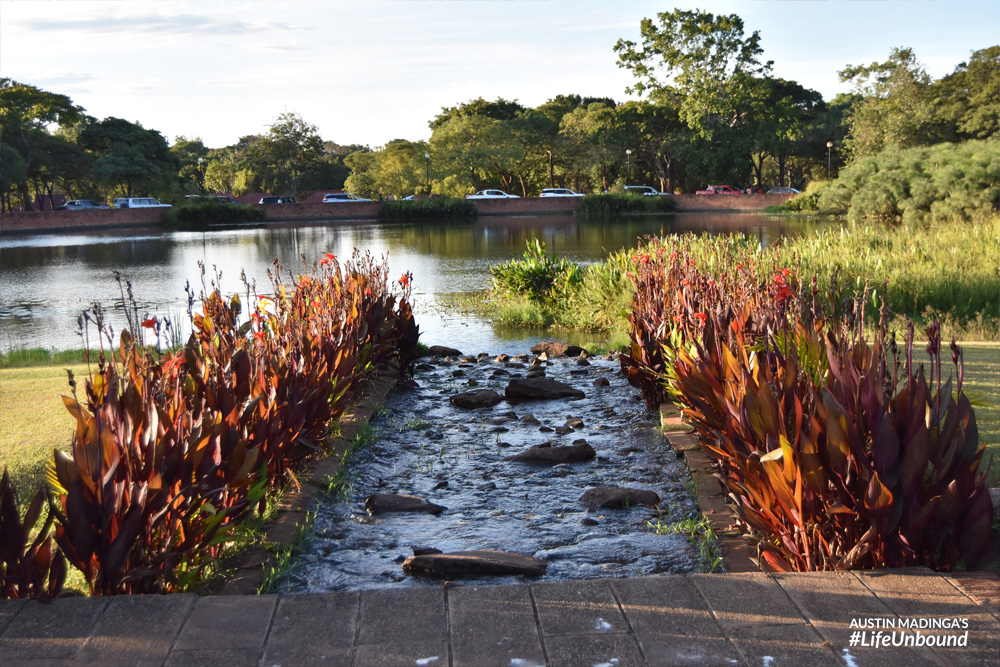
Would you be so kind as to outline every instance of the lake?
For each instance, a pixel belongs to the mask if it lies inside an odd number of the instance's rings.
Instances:
[[[583,220],[570,215],[519,217],[482,217],[477,220],[406,223],[356,222],[278,224],[218,227],[202,232],[142,230],[0,237],[0,351],[22,348],[70,349],[83,346],[77,332],[77,315],[95,301],[103,303],[117,332],[124,324],[119,288],[111,273],[118,269],[132,284],[140,315],[167,315],[186,322],[186,282],[200,292],[201,278],[198,262],[205,262],[210,278],[213,266],[222,272],[222,290],[227,294],[242,290],[241,269],[263,294],[269,284],[266,274],[275,256],[290,270],[302,273],[301,255],[311,262],[329,251],[341,259],[349,258],[354,248],[387,257],[393,279],[407,270],[414,274],[414,308],[423,343],[453,346],[467,353],[518,353],[543,338],[544,331],[500,330],[477,318],[453,314],[442,306],[441,295],[481,290],[489,284],[488,266],[523,255],[528,240],[543,239],[549,251],[581,263],[600,261],[610,253],[635,245],[641,236],[686,232],[747,234],[765,244],[782,235],[809,233],[828,223],[749,214],[685,213],[606,220]]]

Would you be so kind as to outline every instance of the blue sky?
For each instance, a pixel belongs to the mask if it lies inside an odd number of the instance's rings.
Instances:
[[[61,2],[0,0],[0,75],[67,95],[96,117],[119,116],[157,130],[172,141],[175,136],[201,137],[209,147],[224,147],[244,135],[263,132],[280,112],[296,112],[318,127],[323,139],[376,146],[395,138],[428,139],[428,122],[440,109],[478,97],[514,99],[533,107],[560,93],[624,98],[630,75],[617,67],[613,46],[619,38],[638,40],[640,20],[675,7],[741,15],[748,34],[759,29],[766,58],[774,61],[774,73],[820,91],[827,100],[850,87],[838,82],[837,71],[846,65],[885,60],[892,47],[909,46],[934,78],[943,77],[975,50],[1000,42],[1000,2],[990,1],[898,0],[767,0],[676,2],[569,0],[381,0],[262,2],[203,0],[199,2]]]

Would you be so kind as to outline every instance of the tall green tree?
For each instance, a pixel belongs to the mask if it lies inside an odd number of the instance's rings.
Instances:
[[[254,143],[251,153],[261,176],[263,187],[268,190],[297,197],[305,184],[310,181],[323,162],[324,152],[324,145],[316,126],[308,123],[298,114],[286,112],[280,115],[260,140]]]
[[[145,129],[141,124],[114,117],[108,117],[101,121],[88,124],[79,134],[79,144],[94,155],[93,171],[95,180],[110,190],[120,192],[125,198],[141,192],[158,193],[171,190],[173,177],[177,174],[179,163],[175,156],[171,154],[166,140],[158,131]]]
[[[933,83],[932,90],[936,115],[946,129],[946,138],[950,140],[983,139],[996,135],[1000,125],[1000,46],[996,45],[974,52],[968,61],[959,64],[952,73]]]
[[[861,101],[854,105],[848,120],[849,133],[845,141],[847,150],[852,159],[874,155],[886,149],[901,149],[933,143],[940,138],[940,129],[935,121],[930,77],[910,48],[893,48],[886,62],[875,62],[868,65],[849,65],[838,73],[842,82],[852,82],[856,93],[862,96]]]
[[[429,124],[432,131],[436,130],[449,121],[459,117],[470,116],[479,116],[502,121],[511,120],[526,108],[515,100],[506,100],[499,97],[494,101],[488,101],[480,97],[452,107],[443,107],[441,112],[432,119]]]
[[[6,78],[0,78],[0,147],[5,145],[14,149],[24,165],[23,177],[10,185],[18,190],[25,210],[31,210],[31,199],[28,182],[40,166],[43,159],[43,148],[55,128],[78,124],[86,117],[83,108],[73,103],[68,96],[50,92]],[[20,173],[20,169],[9,171],[9,178]]]
[[[199,137],[189,139],[184,136],[177,136],[169,150],[179,163],[178,177],[183,194],[202,194],[205,190],[205,177],[208,166],[208,157],[210,152]]]

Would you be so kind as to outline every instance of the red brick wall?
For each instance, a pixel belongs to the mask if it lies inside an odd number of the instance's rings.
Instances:
[[[168,208],[149,208],[147,209],[96,209],[76,211],[44,211],[7,213],[0,215],[0,233],[31,233],[39,231],[122,228],[156,225],[161,224]]]
[[[66,230],[123,228],[161,224],[168,209],[104,209],[77,211],[47,211],[0,215],[0,233],[25,233]],[[270,204],[262,205],[269,221],[373,220],[378,218],[379,202]],[[677,211],[722,211],[731,210],[754,211],[786,201],[791,195],[676,195]],[[473,200],[480,215],[552,214],[573,212],[579,204],[581,198],[538,198]]]

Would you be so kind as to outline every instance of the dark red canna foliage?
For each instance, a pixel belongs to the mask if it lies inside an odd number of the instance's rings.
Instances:
[[[53,519],[51,514],[47,515],[36,535],[32,538],[32,533],[41,515],[45,501],[45,493],[39,489],[28,507],[23,522],[20,517],[16,495],[6,468],[0,480],[0,599],[21,598],[57,597],[62,588],[66,577],[66,562],[53,541],[50,530]]]

